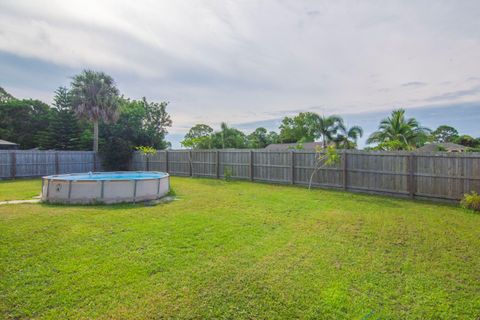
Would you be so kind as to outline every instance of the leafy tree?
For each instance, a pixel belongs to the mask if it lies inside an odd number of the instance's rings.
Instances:
[[[262,127],[258,127],[260,128],[255,129],[252,133],[247,136],[248,142],[248,144],[250,148],[264,148],[269,145],[274,143],[278,143],[279,141],[279,136],[276,132],[272,131],[268,132],[266,131],[268,130]]]
[[[157,149],[165,149],[167,146],[165,139],[166,134],[168,133],[167,128],[172,126],[172,121],[169,115],[166,111],[166,107],[168,106],[168,102],[162,102],[158,103],[152,102],[148,102],[144,96],[142,100],[143,107],[145,111],[145,117],[143,121],[143,128],[150,140],[148,145]]]
[[[264,127],[260,127],[256,129],[253,132],[247,136],[249,143],[249,147],[252,148],[262,148],[266,147],[269,143],[268,142],[268,134],[267,129],[263,128]]]
[[[147,110],[153,106],[156,107],[163,104],[155,104],[147,103],[143,100],[139,101],[120,98],[119,103],[119,119],[114,123],[102,123],[100,127],[101,146],[100,151],[106,169],[111,170],[127,170],[132,153],[137,146],[144,146],[159,149],[165,149],[168,145],[164,138],[166,132],[166,128],[171,125],[171,120],[165,108],[161,108],[161,116],[152,117],[147,115],[152,110]],[[152,137],[152,127],[157,128],[154,139]]]
[[[203,124],[197,124],[189,130],[187,134],[185,135],[184,139],[181,143],[184,147],[188,148],[199,149],[212,149],[212,136],[213,130],[210,126]]]
[[[429,138],[432,142],[443,143],[448,142],[452,142],[457,138],[459,134],[457,130],[454,128],[450,126],[444,125],[442,125],[432,132]]]
[[[142,105],[139,101],[131,101],[127,99],[122,99],[119,103],[119,116],[117,121],[113,123],[102,123],[100,126],[100,153],[102,157],[104,167],[108,170],[127,170],[131,155],[137,145],[147,145],[146,140],[148,139],[144,135],[142,128],[145,112]]]
[[[78,150],[90,150],[92,145],[93,139],[93,134],[92,127],[91,123],[83,122],[81,122],[81,126],[82,130],[79,135],[78,144]]]
[[[399,140],[391,140],[389,141],[382,142],[373,147],[369,148],[365,148],[365,150],[384,151],[395,151],[406,150],[410,150],[413,148],[412,147]]]
[[[117,119],[118,112],[118,98],[119,92],[112,77],[109,76],[102,72],[98,72],[90,70],[85,70],[78,75],[74,76],[71,86],[72,102],[73,107],[77,115],[92,122],[94,129],[93,150],[98,152],[99,136],[99,121],[110,122]]]
[[[334,115],[330,116],[319,116],[318,114],[310,112],[299,113],[299,114],[293,118],[289,117],[284,118],[280,126],[280,141],[284,143],[307,142],[312,142],[317,138],[321,139],[325,148],[328,143],[335,140],[336,136],[340,131],[345,130],[342,118]]]
[[[267,146],[271,144],[279,143],[280,142],[280,138],[278,134],[274,131],[270,131],[267,135],[266,138],[267,142]]]
[[[4,102],[0,102],[0,137],[6,140],[18,143],[22,149],[29,149],[37,147],[39,141],[48,128],[49,122],[51,115],[51,110],[48,105],[38,100],[26,100],[8,99]]]
[[[480,143],[479,139],[476,139],[469,135],[462,135],[457,137],[452,141],[458,144],[472,148],[480,147]]]
[[[39,146],[43,149],[72,150],[78,150],[80,146],[80,142],[81,128],[79,122],[72,109],[71,96],[67,88],[65,87],[60,87],[55,91],[54,104],[55,108],[52,109],[49,126],[42,136],[39,142]]]
[[[294,145],[296,146],[290,146],[289,145],[288,150],[304,150],[305,148],[303,143],[302,142],[298,142]]]
[[[294,117],[285,117],[282,122],[279,128],[280,130],[280,141],[283,143],[308,142],[313,142],[316,136],[316,133],[318,117],[315,113],[307,112],[300,113]]]
[[[247,136],[241,131],[237,129],[229,127],[226,123],[221,123],[221,127],[219,131],[214,131],[210,126],[203,124],[198,124],[192,127],[187,133],[181,143],[185,148],[202,149],[209,149],[214,148],[218,149],[229,148],[263,148],[269,144],[278,142],[278,134],[273,131],[268,132],[265,128],[260,127],[255,130],[251,134]]]
[[[415,148],[424,144],[430,131],[428,128],[422,127],[416,119],[412,118],[405,119],[405,110],[403,109],[393,110],[390,116],[381,121],[378,130],[371,134],[367,141],[368,144],[376,143],[385,147],[388,146],[393,146],[396,148],[402,148],[398,150],[406,150]]]
[[[229,127],[226,123],[221,123],[221,127],[220,131],[215,132],[212,136],[212,147],[220,149],[231,148],[237,148],[239,149],[248,147],[248,141],[246,135],[241,131],[237,129]]]
[[[335,143],[337,146],[337,148],[348,149],[355,149],[357,145],[358,138],[361,138],[363,135],[363,130],[361,127],[357,126],[352,126],[351,128],[347,128],[343,126],[340,128],[340,132],[334,139]]]

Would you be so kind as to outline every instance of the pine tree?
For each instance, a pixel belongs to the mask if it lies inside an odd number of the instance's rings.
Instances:
[[[41,134],[41,138],[39,142],[40,146],[44,149],[69,150],[76,150],[79,148],[79,144],[81,132],[79,121],[76,117],[71,105],[71,96],[67,88],[63,87],[59,87],[55,92],[54,103],[55,108],[52,112],[50,124],[46,132]]]
[[[0,85],[0,103],[9,102],[7,101],[15,100],[15,97],[14,97],[10,94],[3,88]]]

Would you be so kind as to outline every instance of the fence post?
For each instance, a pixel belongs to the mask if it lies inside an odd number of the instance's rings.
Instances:
[[[10,168],[10,172],[11,178],[15,178],[16,176],[16,164],[17,166],[16,159],[16,152],[12,152],[11,155]]]
[[[250,150],[250,181],[253,181],[254,179],[254,154],[253,150]]]
[[[347,177],[348,179],[347,172],[347,150],[344,150],[343,155],[343,189],[346,190],[347,190],[347,184],[348,182]]]
[[[93,154],[93,171],[96,172],[97,170],[97,156],[95,151]]]
[[[220,159],[219,152],[220,151],[216,150],[216,178],[219,179],[220,177]]]
[[[290,181],[292,185],[295,184],[295,151],[293,150],[291,150],[291,181]]]
[[[59,174],[59,159],[58,152],[55,152],[55,174]]]
[[[149,156],[147,155],[145,155],[146,161],[146,171],[150,171],[150,167]]]
[[[464,180],[466,183],[466,191],[465,189],[463,193],[467,193],[471,191],[471,181],[470,177],[473,177],[472,166],[472,161],[468,161],[472,159],[470,159],[467,157],[463,157],[463,162],[465,167],[464,171],[466,175],[466,179]]]
[[[414,169],[415,171],[414,160],[415,155],[414,153],[410,153],[408,157],[408,170],[409,174],[408,185],[409,195],[412,200],[415,196],[415,184]]]
[[[188,151],[189,157],[189,176],[193,176],[193,170],[192,155],[192,151],[190,150]]]
[[[166,173],[169,173],[169,163],[168,150],[165,150],[165,169]]]

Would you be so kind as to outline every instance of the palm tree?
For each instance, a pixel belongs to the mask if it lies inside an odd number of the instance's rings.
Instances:
[[[225,140],[228,135],[228,125],[224,122],[222,122],[221,125],[221,139],[222,149],[225,149]]]
[[[90,70],[85,70],[73,78],[71,85],[72,102],[73,108],[77,116],[85,118],[93,122],[94,130],[93,150],[98,153],[98,125],[100,120],[106,122],[115,121],[117,117],[118,105],[118,98],[119,92],[115,85],[113,78],[102,72],[98,72]]]
[[[399,109],[392,111],[391,115],[381,121],[378,130],[371,134],[367,141],[368,144],[375,143],[388,143],[393,142],[402,144],[404,149],[411,149],[416,147],[427,135],[430,131],[430,129],[421,126],[419,122],[414,118],[405,118],[405,109]]]
[[[336,134],[340,131],[344,131],[345,127],[343,121],[343,119],[339,116],[333,115],[328,117],[324,116],[318,116],[315,125],[316,136],[322,139],[323,148],[326,148],[327,143],[334,140]]]
[[[346,149],[352,149],[356,147],[358,139],[362,137],[363,135],[363,129],[359,126],[353,126],[349,128],[344,127],[340,128],[340,132],[335,139],[337,146],[340,146]]]

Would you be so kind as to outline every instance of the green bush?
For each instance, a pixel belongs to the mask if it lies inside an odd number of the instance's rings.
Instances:
[[[129,165],[133,149],[131,142],[121,137],[111,135],[106,137],[103,141],[102,146],[100,149],[100,153],[102,161],[103,169],[109,171],[126,171],[130,170]]]
[[[227,182],[232,180],[233,170],[231,167],[225,167],[224,170],[224,180],[227,181]]]
[[[148,146],[139,146],[135,147],[136,150],[141,152],[144,155],[148,157],[149,155],[153,155],[157,153],[157,150],[155,148]]]
[[[167,196],[174,197],[176,196],[176,193],[174,189],[170,186],[170,189],[167,195]]]
[[[474,191],[470,193],[465,194],[461,202],[461,206],[464,208],[469,209],[476,211],[480,211],[480,195]]]

